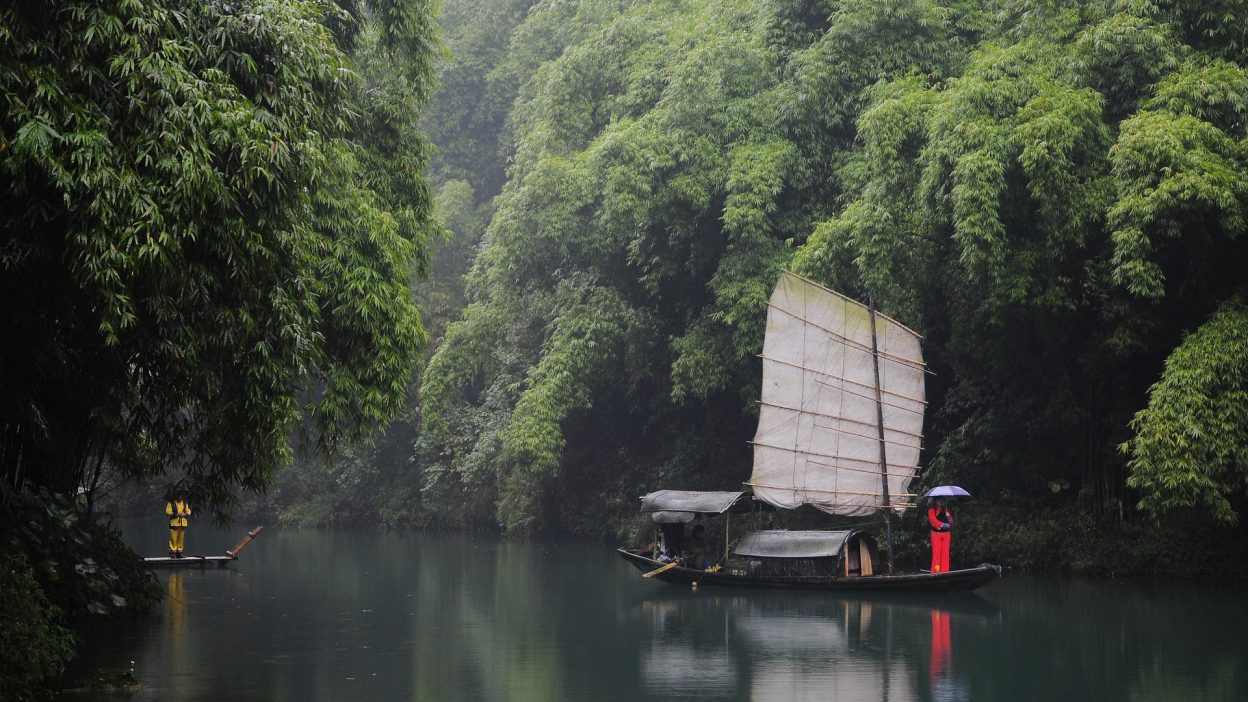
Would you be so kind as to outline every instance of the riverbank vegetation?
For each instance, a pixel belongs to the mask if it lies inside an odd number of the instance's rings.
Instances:
[[[161,0],[8,3],[0,12],[0,286],[6,308],[5,343],[0,346],[0,480],[5,542],[4,697],[22,700],[33,683],[56,671],[66,652],[67,626],[89,615],[141,610],[157,591],[133,553],[91,513],[99,492],[122,482],[178,481],[204,517],[229,513],[240,492],[265,488],[274,470],[302,450],[330,453],[340,444],[358,441],[406,408],[406,388],[426,341],[410,280],[428,270],[434,237],[426,146],[418,128],[419,108],[431,89],[438,34],[427,2],[184,2]]]
[[[922,333],[931,370],[923,471],[915,488],[953,481],[972,490],[994,523],[966,541],[966,554],[1023,565],[1121,573],[1165,571],[1148,551],[1113,547],[1171,527],[1199,530],[1206,574],[1242,552],[1247,459],[1248,327],[1245,323],[1248,102],[1242,7],[1189,2],[783,2],[557,2],[447,2],[442,22],[450,52],[425,122],[438,151],[431,165],[443,223],[456,235],[444,271],[467,278],[438,277],[438,331],[409,416],[365,455],[289,469],[258,508],[304,524],[370,523],[617,536],[631,524],[638,495],[655,488],[732,489],[748,476],[765,302],[778,270],[788,268],[878,306]],[[1116,554],[1112,566],[1078,554],[1084,553]]]
[[[476,171],[469,157],[454,165],[493,207],[468,280],[468,306],[447,332],[423,375],[417,468],[422,487],[418,513],[436,523],[496,523],[506,530],[599,532],[630,517],[639,494],[656,487],[732,488],[748,475],[746,443],[753,429],[765,300],[778,270],[786,267],[862,299],[871,291],[882,309],[923,333],[932,371],[922,485],[957,481],[986,501],[1069,508],[1102,524],[1163,524],[1180,512],[1232,526],[1243,503],[1247,462],[1244,294],[1248,87],[1242,9],[1232,4],[1120,2],[689,2],[535,3],[512,32],[508,54],[461,39],[455,71],[480,66],[471,90],[470,124],[506,125],[499,139],[471,130],[441,135],[449,155],[476,154],[501,142],[510,164],[498,197],[488,200],[497,170]],[[494,33],[514,23],[513,3],[472,4]],[[500,117],[506,91],[491,80],[522,86]],[[435,104],[467,101],[458,93],[440,93]]]

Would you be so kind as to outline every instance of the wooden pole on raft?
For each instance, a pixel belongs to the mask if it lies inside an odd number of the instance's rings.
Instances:
[[[233,548],[225,552],[230,558],[237,558],[238,553],[242,551],[250,542],[251,540],[263,530],[263,526],[258,526],[248,532],[246,536]]]
[[[888,551],[887,565],[889,575],[893,575],[893,542],[891,524],[891,519],[887,505],[891,505],[887,476],[887,470],[886,447],[883,422],[883,408],[879,364],[879,356],[876,323],[876,311],[873,296],[868,294],[868,304],[871,327],[872,354],[875,382],[875,393],[881,476],[883,513],[886,528]]]

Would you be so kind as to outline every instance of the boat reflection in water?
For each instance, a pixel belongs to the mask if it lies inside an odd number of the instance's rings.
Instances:
[[[647,696],[676,698],[697,697],[763,700],[816,700],[861,699],[900,701],[969,699],[969,691],[956,672],[955,643],[958,629],[998,619],[996,607],[973,595],[920,598],[832,598],[825,596],[763,596],[752,592],[747,595],[693,594],[648,600],[639,605],[641,621],[651,628],[648,647],[641,652],[639,670]]]

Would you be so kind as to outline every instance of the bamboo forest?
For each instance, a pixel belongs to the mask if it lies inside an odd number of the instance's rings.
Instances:
[[[1244,699],[1248,686],[1248,242],[1248,3],[1226,0],[13,0],[0,6],[0,290],[6,311],[0,367],[0,699],[771,700],[775,699]],[[1172,625],[1175,642],[1113,652],[1100,626],[1146,638]],[[1056,678],[1012,664],[1044,645]],[[251,647],[223,669],[203,669],[213,652]],[[1163,600],[1186,603],[1174,625],[1153,621]],[[1214,660],[1203,653],[1219,628],[1236,632]],[[1027,640],[1077,609],[1089,618]],[[412,627],[388,637],[370,614]],[[254,633],[230,634],[228,620],[254,622]]]

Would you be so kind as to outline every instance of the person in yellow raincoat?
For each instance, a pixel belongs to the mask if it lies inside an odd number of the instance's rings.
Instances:
[[[169,554],[170,558],[183,558],[185,531],[188,525],[188,518],[191,514],[191,508],[184,493],[178,492],[172,495],[166,506],[166,514],[170,517]]]

